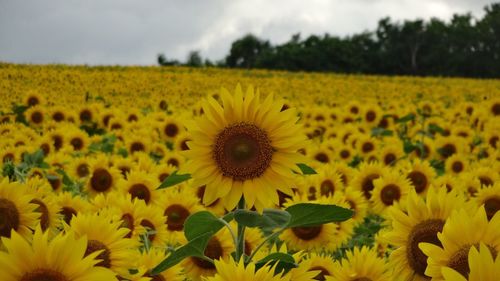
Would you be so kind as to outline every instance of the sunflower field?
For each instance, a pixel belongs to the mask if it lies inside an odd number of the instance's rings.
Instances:
[[[265,280],[392,281],[435,280],[458,281],[498,281],[500,271],[500,80],[390,77],[173,67],[125,67],[49,66],[0,64],[0,281],[180,281]]]

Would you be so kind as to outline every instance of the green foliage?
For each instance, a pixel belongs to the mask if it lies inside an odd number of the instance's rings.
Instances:
[[[287,272],[293,268],[296,268],[298,265],[292,255],[285,253],[275,252],[277,253],[272,253],[260,260],[255,263],[256,270],[266,265],[275,266],[275,274],[278,274],[283,272]]]
[[[240,209],[234,211],[234,218],[238,223],[243,225],[247,227],[258,227],[262,229],[266,233],[271,231],[277,228],[281,228],[286,227],[290,220],[292,215],[286,211],[275,209],[264,209],[263,213],[259,214],[258,212]]]
[[[50,167],[44,160],[44,155],[43,150],[39,149],[32,153],[25,153],[23,156],[23,161],[17,165],[11,162],[4,163],[2,170],[2,175],[9,178],[12,181],[16,181],[25,182],[27,176],[30,171],[34,168],[47,169]]]
[[[207,211],[200,211],[189,216],[186,220],[184,224],[184,234],[188,241],[195,239],[198,237],[207,233],[214,233],[218,232],[225,225],[221,220],[211,213]]]
[[[382,128],[376,127],[377,128],[373,128],[371,132],[371,136],[375,137],[384,136],[391,136],[393,135],[393,131]]]
[[[157,189],[161,189],[166,188],[173,186],[190,179],[192,175],[188,174],[177,174],[177,171],[175,171],[165,179],[160,185]]]
[[[302,173],[302,174],[307,175],[317,174],[317,173],[314,169],[310,167],[305,164],[301,163],[298,163],[297,165],[300,169]]]
[[[116,141],[116,136],[114,135],[105,135],[107,136],[103,136],[100,142],[93,143],[89,145],[89,151],[94,152],[103,152],[107,154],[109,154],[113,153],[114,149],[114,145]]]
[[[353,213],[352,210],[333,205],[328,205],[308,203],[301,203],[290,206],[284,210],[289,213],[290,213],[291,217],[289,222],[287,225],[288,228],[295,227],[306,227],[315,226],[327,223],[334,222],[339,222],[344,221],[352,217]]]

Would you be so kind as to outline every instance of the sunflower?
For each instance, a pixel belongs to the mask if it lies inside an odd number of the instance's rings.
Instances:
[[[73,158],[70,162],[66,171],[70,177],[78,179],[81,179],[89,176],[90,174],[89,160],[91,160],[87,157],[83,156],[81,157]]]
[[[377,281],[382,281],[391,280],[391,272],[383,259],[378,257],[376,251],[365,246],[361,248],[355,248],[351,251],[347,252],[346,257],[339,262],[335,262],[335,268],[332,272],[332,276],[326,276],[326,281],[362,281],[366,280]]]
[[[275,269],[274,267],[265,266],[257,269],[254,263],[250,263],[245,266],[242,260],[236,262],[232,259],[227,259],[225,260],[221,259],[219,260],[215,260],[214,266],[217,273],[213,276],[204,278],[203,281],[231,281],[235,280],[242,281],[286,281],[291,280],[286,277],[282,277],[282,274],[274,275]]]
[[[223,228],[210,239],[204,252],[204,255],[215,261],[225,261],[232,260],[231,254],[234,250],[234,246],[232,242],[232,239],[227,228]],[[182,265],[188,278],[194,281],[199,281],[207,277],[214,276],[215,274],[220,272],[215,265],[208,261],[197,257],[190,257],[183,260]],[[234,279],[234,276],[230,277]]]
[[[390,256],[390,265],[395,271],[395,276],[400,276],[402,280],[428,280],[424,273],[427,266],[427,258],[418,247],[420,242],[427,242],[437,245],[441,245],[437,237],[437,233],[442,231],[445,222],[453,210],[463,207],[464,203],[464,198],[458,192],[454,191],[447,193],[446,189],[440,189],[430,188],[425,197],[425,200],[414,191],[411,191],[406,201],[407,211],[400,208],[393,208],[388,212],[392,222],[392,229],[383,234],[383,239],[396,247]]]
[[[184,151],[189,150],[189,148],[187,144],[188,142],[193,140],[190,134],[186,132],[182,132],[177,136],[175,141],[174,148],[175,151]]]
[[[492,255],[496,255],[500,250],[500,242],[498,229],[500,229],[500,214],[496,213],[489,222],[484,207],[479,207],[475,212],[471,213],[465,209],[455,210],[448,219],[445,224],[442,232],[438,234],[439,241],[441,245],[436,245],[429,243],[420,243],[419,246],[423,253],[428,257],[427,262],[428,266],[424,274],[431,277],[435,280],[442,280],[443,278],[441,271],[443,267],[448,267],[456,271],[465,277],[469,276],[470,270],[467,258],[470,248],[482,242],[487,246]]]
[[[315,181],[314,185],[317,191],[317,196],[322,196],[326,197],[331,196],[336,192],[342,192],[344,188],[341,178],[340,174],[339,174],[333,169],[328,166],[323,166],[318,172],[318,174],[313,177]]]
[[[125,193],[131,194],[132,199],[137,198],[144,201],[146,204],[150,204],[153,201],[158,199],[158,192],[156,189],[159,185],[159,183],[155,177],[141,171],[133,170],[127,176],[127,180],[121,179],[118,184],[118,189]]]
[[[40,127],[43,125],[45,118],[45,108],[41,106],[32,106],[34,107],[30,107],[24,114],[26,119],[32,127]]]
[[[484,205],[488,220],[491,220],[496,213],[500,210],[500,183],[496,182],[493,186],[485,187],[479,190],[474,199],[477,206]]]
[[[367,199],[363,195],[363,193],[351,187],[347,187],[343,192],[344,199],[348,204],[349,208],[354,211],[352,218],[355,223],[362,223],[368,211],[369,203]]]
[[[27,238],[31,235],[31,230],[34,229],[40,218],[40,213],[36,212],[37,205],[31,202],[35,199],[32,194],[25,186],[17,182],[9,182],[7,178],[4,178],[0,183],[0,237],[11,237],[11,233],[17,232],[20,235]]]
[[[96,265],[108,268],[119,274],[126,274],[132,266],[134,262],[133,257],[133,251],[138,245],[137,241],[125,237],[130,230],[121,226],[121,221],[113,221],[111,216],[102,214],[77,214],[71,221],[70,225],[65,226],[66,231],[74,231],[77,238],[82,237],[86,237],[88,241],[85,253],[92,253],[99,251],[97,258],[101,261]]]
[[[399,159],[405,155],[403,149],[398,145],[388,145],[386,144],[381,150],[381,151],[376,153],[380,153],[380,159],[383,164],[387,166],[394,166]]]
[[[152,171],[151,172],[158,180],[160,183],[164,181],[169,176],[178,169],[174,166],[171,165],[160,163],[159,164],[154,166]]]
[[[160,126],[159,129],[162,134],[162,136],[165,140],[174,141],[177,137],[178,136],[183,133],[184,128],[179,121],[173,118],[169,117],[167,117]]]
[[[463,172],[469,169],[469,162],[465,155],[457,154],[455,154],[446,159],[445,164],[445,171],[446,173],[450,173],[456,175],[458,175]]]
[[[80,213],[86,213],[91,207],[90,203],[86,200],[85,200],[80,196],[74,196],[68,192],[60,192],[55,198],[60,210],[59,213],[61,215],[61,219],[67,224],[71,224],[70,223],[73,217]]]
[[[477,177],[483,187],[488,186],[492,186],[496,181],[497,183],[500,179],[499,172],[492,167],[488,167],[480,166],[478,167],[472,171],[473,175]]]
[[[33,194],[33,199],[29,202],[37,206],[34,212],[40,213],[40,218],[39,223],[43,231],[50,230],[54,232],[60,227],[62,217],[59,213],[60,209],[52,192],[52,190],[49,184],[41,178],[35,177],[36,178],[31,178],[27,181],[26,186],[28,187],[28,191]]]
[[[35,106],[38,105],[43,105],[45,102],[45,96],[36,91],[32,90],[24,97],[24,102],[22,103],[29,107]]]
[[[301,148],[305,139],[301,132],[300,126],[295,123],[299,120],[294,109],[281,110],[283,104],[274,100],[272,94],[261,102],[259,93],[254,94],[253,88],[249,87],[245,95],[238,85],[234,97],[225,89],[221,90],[222,106],[210,97],[206,100],[203,108],[205,113],[203,117],[198,119],[196,123],[190,123],[187,127],[193,139],[188,145],[190,149],[184,153],[191,159],[186,165],[186,170],[190,172],[194,179],[194,186],[206,185],[206,191],[204,195],[204,203],[209,204],[213,202],[218,198],[222,198],[226,208],[230,210],[235,207],[243,195],[249,208],[255,206],[258,210],[262,210],[264,206],[270,206],[279,203],[273,201],[269,202],[269,193],[275,193],[279,190],[287,194],[292,194],[291,188],[294,170],[298,172],[296,163],[303,163],[303,157],[296,151]]]
[[[77,129],[73,129],[68,131],[66,135],[68,143],[71,147],[73,151],[84,151],[87,147],[89,144],[89,139],[88,135],[84,131]]]
[[[332,276],[335,269],[335,265],[334,261],[331,256],[325,255],[317,254],[313,252],[304,258],[306,259],[299,264],[305,264],[305,261],[308,261],[307,266],[307,271],[317,271],[317,272],[312,279],[315,280],[324,280],[328,276]]]
[[[388,169],[378,163],[373,162],[369,163],[364,162],[359,166],[359,170],[355,176],[352,182],[353,188],[362,192],[366,199],[370,199],[371,198],[374,187],[373,181],[379,178]]]
[[[380,145],[378,140],[372,137],[368,136],[363,136],[358,139],[356,143],[356,148],[358,152],[358,154],[362,156],[363,158],[368,159],[372,156],[376,156],[376,153],[379,149]]]
[[[379,178],[374,181],[374,187],[371,199],[373,212],[380,214],[384,214],[388,208],[397,202],[405,202],[407,195],[411,188],[411,184],[409,180],[399,173],[394,171],[389,172],[385,173]]]
[[[89,177],[86,186],[86,191],[91,195],[95,195],[99,193],[105,193],[109,192],[117,187],[117,183],[121,176],[119,170],[114,167],[109,167],[108,159],[104,156],[100,156],[89,162]]]
[[[498,254],[496,258],[492,254],[489,248],[484,244],[480,242],[479,249],[476,249],[476,247],[471,247],[468,254],[468,264],[470,269],[470,273],[468,278],[466,278],[459,272],[449,267],[442,267],[442,274],[445,281],[473,281],[477,280],[484,281],[497,281],[500,274],[500,257]]]
[[[162,213],[162,209],[157,206],[153,205],[144,205],[139,205],[139,209],[135,210],[137,215],[140,219],[139,223],[139,227],[137,229],[137,236],[144,236],[140,239],[147,237],[148,241],[155,247],[165,247],[166,244],[175,245],[180,241],[173,241],[169,240],[169,233],[167,229],[167,225],[165,224],[166,218],[164,214]]]
[[[422,160],[424,161],[415,160],[410,168],[405,171],[406,175],[417,194],[425,195],[432,181],[436,177],[436,173],[428,161]]]
[[[61,106],[53,106],[55,107],[51,107],[49,111],[49,114],[52,120],[56,122],[60,122],[65,121],[66,117],[66,113],[64,113],[68,110],[65,107]]]
[[[168,240],[170,244],[183,243],[185,239],[183,231],[184,227],[184,223],[188,216],[204,209],[198,203],[197,197],[192,196],[191,190],[185,189],[181,189],[178,191],[174,189],[169,190],[163,190],[160,196],[158,196],[158,201],[154,204],[160,208],[159,212],[166,217],[163,222],[166,226],[168,233]]]
[[[87,250],[90,243],[84,237],[76,239],[74,233],[61,233],[49,242],[49,233],[42,231],[40,227],[36,227],[31,243],[25,240],[22,236],[13,231],[11,239],[1,238],[7,252],[0,252],[0,269],[3,281],[37,281],[41,280],[74,281],[80,280],[97,281],[106,280],[117,281],[114,272],[106,268],[99,266],[101,256],[96,253],[88,253]]]

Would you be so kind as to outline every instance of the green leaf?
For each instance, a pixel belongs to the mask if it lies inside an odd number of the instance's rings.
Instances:
[[[289,222],[292,216],[287,212],[282,210],[276,209],[264,209],[263,213],[259,214],[258,212],[240,209],[234,211],[234,218],[238,223],[243,225],[247,227],[258,227],[263,229],[270,230],[277,228],[285,227]]]
[[[175,171],[165,179],[160,185],[157,189],[161,189],[170,187],[178,184],[187,180],[191,179],[191,175],[189,174],[177,174],[177,171]]]
[[[298,266],[295,261],[292,255],[285,253],[281,253],[277,252],[271,254],[260,260],[255,263],[256,270],[268,264],[273,267],[276,263],[275,274],[278,274],[284,271],[285,273],[292,269],[292,268],[296,268]]]
[[[344,221],[352,217],[354,212],[352,210],[344,208],[334,205],[328,205],[309,203],[299,203],[301,204],[296,204],[285,209],[285,210],[292,215],[290,221],[286,227],[306,227],[315,226],[328,223],[335,222],[339,222]]]
[[[438,133],[442,135],[443,134],[445,133],[444,129],[439,126],[435,124],[429,124],[428,129],[430,133],[435,134],[433,133]]]
[[[412,113],[410,113],[402,117],[397,119],[397,120],[394,121],[397,123],[407,123],[409,121],[413,121],[415,119],[415,115]]]
[[[349,166],[353,168],[356,168],[362,161],[363,160],[360,156],[356,155],[348,165]]]
[[[302,174],[307,175],[317,174],[317,173],[314,169],[303,163],[298,163],[297,165],[300,169],[302,173]]]
[[[219,220],[216,216],[211,213],[207,211],[201,211],[193,214],[188,217],[184,223],[184,234],[188,241],[190,241],[204,234],[209,233],[217,233],[220,229],[224,227],[224,223]]]
[[[404,139],[403,148],[404,152],[407,154],[411,153],[413,151],[417,148],[410,140],[406,139],[405,141]]]
[[[173,266],[177,264],[187,257],[193,256],[198,257],[203,257],[205,249],[213,233],[209,232],[202,235],[190,241],[185,245],[181,247],[176,250],[159,264],[151,271],[152,275],[156,275]]]
[[[371,132],[371,135],[376,137],[377,136],[391,136],[393,135],[393,131],[382,128],[376,127],[377,128],[373,128]]]
[[[123,158],[127,158],[128,157],[128,153],[127,149],[122,147],[123,148],[121,148],[117,150],[117,154],[121,155]]]

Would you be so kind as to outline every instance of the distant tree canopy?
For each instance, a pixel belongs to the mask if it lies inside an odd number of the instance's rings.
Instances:
[[[346,37],[338,37],[327,34],[322,36],[312,35],[304,39],[297,33],[286,43],[273,46],[269,41],[260,39],[253,35],[249,34],[233,42],[224,62],[218,62],[219,66],[239,68],[259,68],[298,71],[313,71],[351,73],[402,75],[484,77],[500,78],[500,2],[485,7],[485,15],[480,19],[473,18],[471,14],[455,15],[447,22],[434,18],[428,21],[418,20],[399,22],[394,22],[389,18],[381,19],[375,31],[361,33]],[[203,66],[202,59],[198,52],[197,65],[190,63],[193,52],[190,53],[187,65]]]

